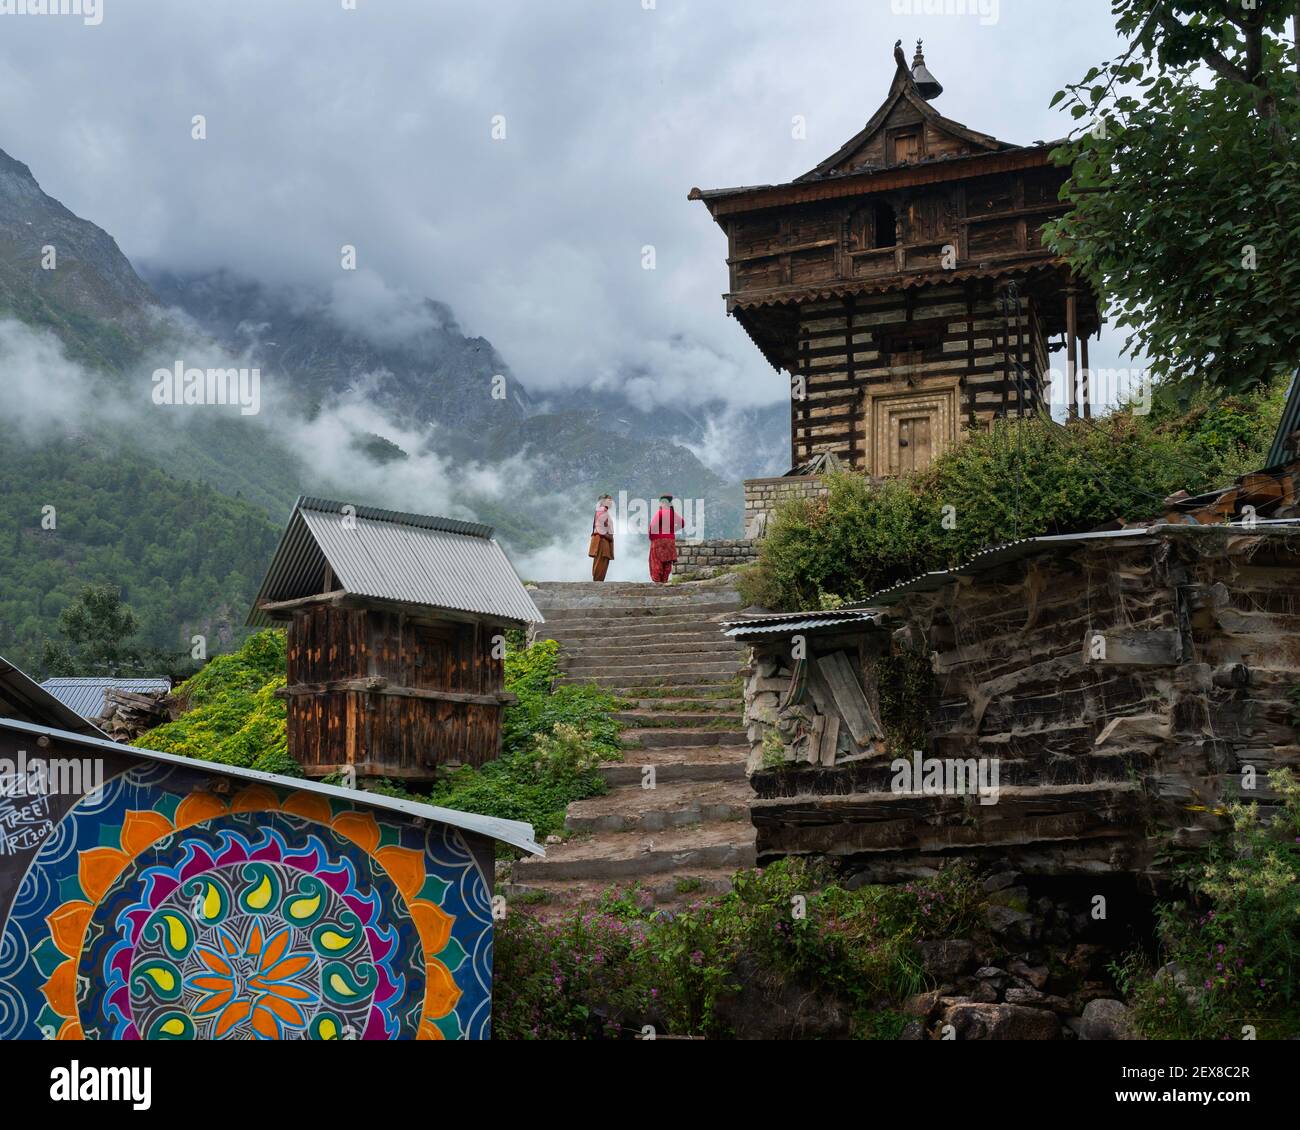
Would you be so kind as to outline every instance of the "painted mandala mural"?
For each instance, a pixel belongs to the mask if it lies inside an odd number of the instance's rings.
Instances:
[[[460,832],[311,792],[254,785],[221,797],[187,770],[144,766],[108,783],[100,800],[85,798],[61,821],[25,876],[0,942],[0,1038],[123,1039],[479,1039],[490,1034],[491,893]]]

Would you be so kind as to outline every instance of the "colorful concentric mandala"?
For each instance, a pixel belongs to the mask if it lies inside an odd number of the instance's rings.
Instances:
[[[144,771],[109,783],[104,800],[74,807],[42,851],[23,884],[0,946],[0,978],[14,976],[0,1003],[0,1036],[117,1039],[436,1039],[486,1036],[489,1024],[491,923],[490,894],[472,855],[455,829],[376,817],[375,812],[315,793],[252,786],[226,798],[196,788],[181,797]]]

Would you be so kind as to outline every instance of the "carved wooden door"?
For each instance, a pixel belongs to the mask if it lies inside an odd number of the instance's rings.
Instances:
[[[931,439],[931,416],[927,414],[899,418],[898,423],[898,450],[894,464],[899,475],[922,470],[928,466],[933,455]]]

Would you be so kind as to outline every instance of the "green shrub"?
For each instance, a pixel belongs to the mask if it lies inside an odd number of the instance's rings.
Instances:
[[[729,1035],[720,1017],[719,1002],[741,988],[741,966],[762,971],[770,980],[800,984],[842,999],[853,1013],[856,1033],[865,1038],[895,1038],[903,1024],[900,1011],[881,1002],[897,1004],[926,985],[915,942],[923,938],[955,936],[972,929],[983,898],[971,869],[958,864],[926,882],[897,887],[864,887],[851,891],[838,885],[827,867],[791,858],[758,870],[738,873],[728,896],[696,902],[675,915],[653,910],[653,899],[636,888],[607,896],[598,908],[572,911],[540,921],[525,912],[513,912],[498,926],[494,962],[494,1031],[498,1038],[617,1038],[651,1024],[661,1033],[717,1037]]]
[[[274,692],[285,685],[285,637],[282,631],[271,629],[254,634],[239,651],[211,659],[199,672],[177,688],[175,695],[189,707],[178,719],[142,734],[134,743],[141,747],[243,768],[249,768],[301,777],[302,770],[287,752],[285,703]]]
[[[601,762],[620,757],[619,724],[612,718],[618,702],[594,686],[563,683],[558,670],[559,644],[555,641],[541,641],[530,647],[508,646],[505,662],[505,686],[519,701],[505,709],[503,719],[503,751],[498,759],[479,768],[464,767],[440,782],[427,797],[418,798],[443,807],[529,822],[539,838],[562,830],[568,803],[604,792],[605,783],[597,768]],[[514,849],[502,848],[502,853],[517,854]]]
[[[777,510],[755,566],[739,575],[746,603],[782,610],[817,609],[865,599],[890,584],[961,563],[983,548],[1019,537],[1086,530],[1116,519],[1139,520],[1161,515],[1163,498],[1183,488],[1195,493],[1262,465],[1281,407],[1285,386],[1278,384],[1248,397],[1210,398],[1206,393],[1183,405],[1158,395],[1148,416],[1121,410],[1100,419],[1060,425],[1037,419],[999,421],[986,431],[974,431],[923,472],[881,485],[850,472],[828,477],[828,499],[791,501]]]
[[[1162,961],[1169,963],[1155,977],[1141,955],[1131,953],[1114,967],[1118,982],[1130,996],[1139,1029],[1152,1038],[1241,1038],[1243,1026],[1252,1025],[1260,1037],[1293,1035],[1300,1027],[1300,784],[1289,769],[1270,772],[1269,785],[1282,799],[1282,808],[1268,821],[1262,820],[1256,803],[1236,803],[1228,809],[1233,831],[1222,841],[1214,843],[1203,858],[1183,869],[1189,898],[1160,906],[1158,914]]]

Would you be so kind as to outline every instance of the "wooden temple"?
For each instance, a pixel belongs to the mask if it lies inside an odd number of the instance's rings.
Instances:
[[[944,117],[931,104],[943,89],[928,71],[919,42],[911,67],[896,43],[894,76],[887,98],[861,131],[809,172],[788,183],[692,192],[727,234],[729,282],[726,304],[773,366],[791,375],[791,466],[799,468],[826,454],[876,478],[920,470],[970,428],[985,427],[996,418],[1048,410],[1050,353],[1064,349],[1068,413],[1091,413],[1086,382],[1088,340],[1101,326],[1097,297],[1041,239],[1042,224],[1068,210],[1058,193],[1069,172],[1050,159],[1055,143],[1012,145]]]

